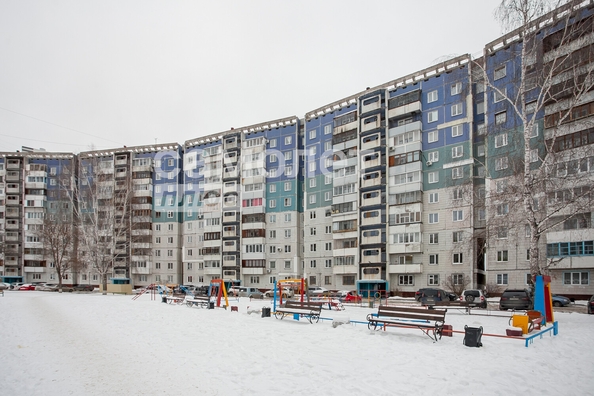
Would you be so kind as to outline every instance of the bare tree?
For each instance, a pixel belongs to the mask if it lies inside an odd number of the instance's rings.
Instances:
[[[462,295],[463,291],[472,283],[471,278],[467,275],[455,274],[451,274],[445,277],[444,287],[459,296]]]
[[[593,18],[587,14],[583,1],[556,2],[541,0],[502,0],[494,15],[506,29],[516,28],[499,41],[510,55],[512,80],[507,81],[486,65],[488,57],[499,49],[487,45],[483,59],[474,64],[483,70],[483,82],[487,88],[485,92],[507,105],[507,115],[518,121],[511,127],[507,124],[498,125],[498,120],[489,127],[488,133],[502,140],[512,133],[510,151],[490,164],[496,170],[505,170],[505,176],[488,181],[490,185],[487,207],[495,216],[489,216],[488,232],[492,235],[515,228],[515,238],[525,231],[529,241],[529,262],[531,275],[546,274],[554,262],[545,260],[541,237],[570,220],[591,212],[592,203],[589,185],[591,179],[583,170],[591,167],[592,150],[580,139],[586,129],[584,118],[594,113],[590,111],[594,85],[593,70]],[[576,149],[581,150],[585,160],[575,160]],[[567,190],[566,197],[559,202],[555,197]],[[513,153],[513,147],[520,149]]]
[[[107,285],[108,275],[117,271],[125,271],[129,275],[129,266],[131,231],[132,226],[131,213],[132,184],[129,172],[114,172],[113,162],[105,159],[112,159],[91,156],[81,156],[77,187],[72,200],[77,201],[78,235],[78,240],[80,248],[80,260],[93,271],[98,273],[101,278],[103,294],[107,294]]]

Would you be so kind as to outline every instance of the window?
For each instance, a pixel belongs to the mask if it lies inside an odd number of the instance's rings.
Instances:
[[[275,138],[271,139],[270,139],[269,143],[269,147],[273,148],[277,146],[277,139]]]
[[[287,145],[293,144],[292,143],[292,136],[286,136],[284,140],[284,144]]]
[[[463,241],[463,231],[454,231],[452,234],[452,242],[455,243],[459,243]]]
[[[459,200],[463,198],[463,189],[461,188],[457,188],[452,191],[452,200]]]
[[[500,67],[495,69],[494,72],[494,80],[497,80],[502,78],[506,76],[506,65],[504,65]]]
[[[500,239],[507,239],[508,237],[508,228],[506,227],[498,227],[496,231],[497,238]]]
[[[461,146],[456,146],[452,148],[452,158],[458,158],[463,156],[463,146],[459,145]]]
[[[437,213],[430,213],[429,216],[429,224],[435,224],[439,222],[439,214]]]
[[[438,99],[438,91],[436,90],[432,91],[427,93],[427,103],[431,103],[437,101]]]
[[[316,187],[316,178],[310,178],[309,181],[309,187],[312,188]]]
[[[290,198],[285,198],[284,201],[284,206],[286,207],[290,207],[292,202],[292,199]]]
[[[463,125],[461,124],[459,125],[452,126],[451,134],[453,138],[454,137],[462,136],[463,132]]]
[[[530,158],[530,162],[532,163],[540,161],[539,160],[539,154],[538,149],[531,149],[529,153]]]
[[[503,89],[498,91],[499,90],[495,90],[493,94],[494,94],[494,102],[496,103],[504,100],[506,96],[506,88]]]
[[[563,275],[563,284],[568,285],[589,285],[589,272],[564,272]]]
[[[495,137],[495,147],[498,148],[503,146],[507,146],[508,142],[508,137],[507,133],[502,133],[504,134],[500,134]]]
[[[428,152],[428,161],[434,163],[439,161],[439,153],[438,151]]]
[[[455,264],[463,264],[463,253],[454,253],[452,263]]]
[[[269,202],[269,208],[276,208],[276,199],[270,199]]]
[[[284,247],[285,253],[290,253],[291,251],[291,245],[285,245]]]
[[[438,239],[439,234],[437,233],[433,233],[429,234],[429,244],[438,244],[439,242],[438,243],[439,237]]]
[[[504,203],[497,205],[497,216],[501,216],[505,215],[509,213],[509,207],[508,203]]]
[[[428,133],[428,143],[438,142],[438,131],[431,131],[429,132]]]
[[[506,121],[507,120],[506,111],[505,111],[495,114],[495,124],[498,125],[504,124]]]
[[[329,124],[324,126],[324,135],[328,135],[332,133],[332,128],[331,124]]]
[[[463,219],[463,210],[454,210],[452,213],[452,220],[455,222],[464,220]]]
[[[496,281],[497,285],[507,285],[508,283],[508,274],[504,273],[505,274],[497,274],[496,277]]]
[[[438,112],[439,111],[435,110],[428,113],[428,117],[427,122],[430,123],[438,121]]]
[[[309,131],[309,139],[311,140],[316,138],[317,132],[315,129]]]
[[[429,203],[438,203],[439,201],[439,194],[438,192],[434,192],[429,194]]]
[[[414,285],[414,276],[412,275],[399,275],[399,285]]]
[[[428,277],[428,285],[432,286],[439,285],[439,274],[429,274]]]
[[[508,167],[508,157],[501,157],[495,159],[495,168],[496,170],[500,170],[507,169]]]
[[[462,103],[458,103],[451,106],[451,116],[457,116],[462,114],[463,108]]]
[[[428,175],[428,183],[435,183],[439,182],[439,175],[438,171],[433,171],[435,172],[429,172]]]
[[[316,194],[311,194],[309,197],[309,203],[311,204],[315,204],[316,202]]]
[[[497,251],[497,262],[507,262],[508,260],[508,250],[500,250],[502,251]]]
[[[457,82],[457,83],[451,85],[451,95],[456,95],[461,93],[462,89],[462,84],[461,82]]]

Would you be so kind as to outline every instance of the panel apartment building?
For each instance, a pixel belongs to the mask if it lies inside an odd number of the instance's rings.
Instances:
[[[588,0],[576,8],[566,5],[532,23],[527,31],[520,28],[486,45],[480,58],[463,55],[357,93],[308,112],[302,118],[293,116],[175,143],[72,154],[44,153],[43,160],[30,153],[2,153],[0,219],[6,248],[0,274],[3,278],[30,282],[51,280],[51,263],[41,257],[41,242],[27,235],[30,212],[51,211],[53,167],[59,175],[64,161],[75,161],[79,168],[77,183],[82,192],[82,170],[92,162],[100,169],[92,183],[102,184],[114,193],[130,185],[128,233],[120,234],[110,278],[138,286],[156,283],[208,285],[213,278],[240,281],[243,285],[269,289],[280,279],[305,277],[310,284],[333,289],[353,289],[360,280],[408,295],[422,287],[468,284],[468,287],[529,287],[531,258],[535,253],[552,276],[552,291],[573,296],[594,294],[590,273],[594,254],[590,189],[594,164],[594,92],[592,88],[594,59],[593,0]],[[540,182],[535,184],[529,200],[539,227],[530,229],[520,176],[526,172]],[[72,273],[72,283],[98,283],[97,272]],[[535,229],[540,237],[536,251],[529,250]],[[524,142],[524,121],[530,121],[530,138]]]

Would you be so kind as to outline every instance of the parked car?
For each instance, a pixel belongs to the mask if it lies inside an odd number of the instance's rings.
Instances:
[[[293,290],[289,288],[283,288],[282,291],[282,297],[285,298],[291,298],[295,295],[294,294]],[[278,296],[280,291],[281,290],[277,289],[275,294],[275,290],[269,290],[264,293],[265,298],[266,297],[272,297],[276,294]]]
[[[344,302],[351,303],[360,303],[362,299],[362,297],[354,290],[347,292],[345,297],[342,299]]]
[[[564,296],[553,294],[552,297],[552,305],[555,307],[563,307],[567,306],[571,304],[571,300],[568,298]]]
[[[594,295],[592,296],[591,296],[588,302],[587,306],[587,310],[588,314],[594,314]]]
[[[417,294],[420,297],[416,300],[421,302],[422,305],[426,305],[429,303],[439,301],[451,301],[457,299],[457,297],[454,293],[448,292],[442,289],[436,288],[423,288],[416,292],[415,298],[417,298]]]
[[[48,291],[57,292],[61,290],[63,292],[73,292],[73,287],[71,286],[62,285],[61,288],[60,288],[58,284],[50,284],[52,285],[46,284],[46,289],[45,287],[44,291]]]
[[[533,303],[532,296],[530,291],[526,289],[506,289],[503,293],[500,299],[499,305],[499,309],[502,310],[512,309],[517,310],[533,310]]]
[[[10,289],[13,290],[19,290],[19,288],[23,285],[25,284],[21,282],[15,282],[17,283],[13,283],[10,285]]]
[[[227,291],[228,295],[232,295],[234,296],[238,295],[240,287],[241,286],[231,286]]]
[[[257,289],[258,288],[250,287],[239,287],[239,291],[238,293],[239,297],[246,297],[258,299],[262,299],[264,295],[264,294]]]
[[[74,292],[75,291],[94,291],[94,286],[89,284],[80,284],[73,287]]]
[[[23,290],[24,291],[28,291],[35,290],[36,285],[30,284],[24,284],[18,288],[19,291]]]
[[[35,290],[38,291],[48,291],[52,289],[50,288],[57,286],[57,285],[49,283],[40,283],[35,286]]]
[[[467,289],[469,290],[464,290],[460,298],[461,301],[466,301],[470,303],[475,303],[481,308],[487,308],[488,304],[487,300],[483,293],[481,289]]]
[[[0,290],[6,290],[10,289],[10,285],[9,283],[1,282],[0,283]]]
[[[323,287],[310,287],[309,286],[308,291],[310,294],[325,294],[329,293],[329,290]]]

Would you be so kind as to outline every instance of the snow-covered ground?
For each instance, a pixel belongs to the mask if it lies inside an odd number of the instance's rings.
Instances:
[[[213,310],[166,304],[146,294],[133,301],[132,296],[24,291],[8,291],[0,299],[0,395],[301,395],[594,395],[594,315],[555,312],[559,327],[558,336],[547,334],[526,348],[522,340],[484,336],[482,349],[463,346],[464,326],[483,327],[486,334],[504,335],[510,313],[476,310],[471,316],[450,308],[445,320],[459,332],[436,343],[417,329],[389,329],[385,331],[370,331],[364,324],[345,324],[334,327],[329,319],[312,325],[306,320],[296,321],[290,318],[261,317],[261,307],[271,307],[270,301],[230,300],[230,304],[238,307],[238,312],[218,308]],[[367,307],[347,306],[345,311],[323,311],[323,317],[341,321],[364,321],[367,314],[376,310]]]

